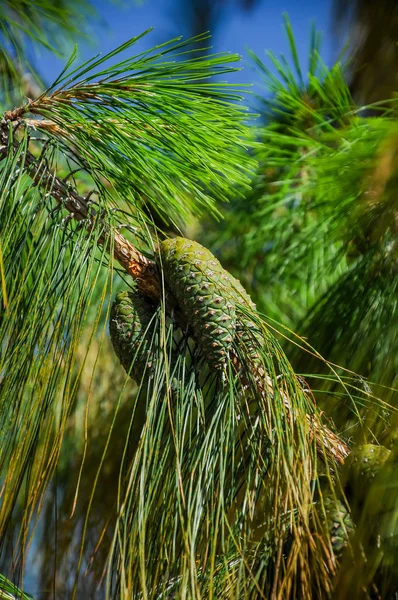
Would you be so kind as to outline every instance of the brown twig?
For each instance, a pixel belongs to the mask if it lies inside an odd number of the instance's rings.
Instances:
[[[349,453],[349,448],[326,424],[321,421],[319,415],[315,412],[305,414],[309,428],[310,437],[315,440],[318,455],[322,460],[327,459],[342,465]],[[255,380],[258,391],[263,397],[267,403],[275,396],[275,387],[271,378],[265,371],[261,363],[255,355],[249,358],[249,364],[248,368],[250,375]],[[282,385],[279,385],[278,391],[285,407],[288,418],[291,422],[294,420],[294,410],[288,393],[284,390]],[[250,377],[247,377],[240,361],[235,354],[232,358],[232,362],[234,369],[239,375],[243,377],[246,386],[249,385]],[[312,395],[311,390],[303,390],[309,401],[309,405],[316,406],[315,398]]]
[[[155,299],[160,298],[160,286],[158,278],[156,264],[137,250],[132,243],[116,230],[105,225],[105,231],[97,238],[97,243],[109,250],[113,247],[113,256],[126,272],[134,278],[141,292]],[[45,188],[52,197],[69,212],[75,221],[84,222],[89,232],[98,215],[85,198],[80,195],[66,183],[49,170],[46,164],[38,164],[38,160],[29,150],[24,156],[25,165],[31,168],[31,176],[35,184]],[[4,120],[0,130],[0,159],[5,158],[9,151],[9,124]],[[19,142],[14,142],[15,150]]]

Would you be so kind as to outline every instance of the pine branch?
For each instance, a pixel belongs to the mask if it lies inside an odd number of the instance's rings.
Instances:
[[[6,155],[8,144],[7,122],[17,128],[21,123],[29,129],[43,131],[49,140],[55,140],[89,172],[95,184],[101,187],[105,181],[134,213],[145,220],[148,211],[179,227],[187,217],[200,214],[204,208],[217,215],[217,200],[225,200],[235,186],[246,186],[253,163],[245,152],[245,144],[250,138],[248,127],[242,123],[244,108],[230,101],[239,99],[232,85],[208,82],[209,77],[236,71],[228,64],[237,60],[237,56],[221,54],[181,61],[174,59],[185,55],[190,41],[182,42],[174,40],[100,70],[106,62],[135,44],[143,36],[137,36],[103,57],[95,57],[78,68],[71,68],[77,54],[73,53],[65,68],[50,88],[34,100],[4,114],[1,136],[3,145],[2,156]],[[157,299],[160,295],[155,264],[142,255],[130,242],[108,223],[96,242],[108,250],[113,243],[113,256],[137,282],[138,287],[146,294]],[[101,218],[79,194],[44,166],[40,166],[34,176],[35,183],[52,191],[48,193],[78,221],[84,221],[87,231],[91,230],[93,221]],[[25,159],[29,168],[36,164],[35,157],[28,153]],[[202,43],[206,36],[194,38]]]
[[[161,287],[157,273],[156,263],[146,257],[135,248],[133,244],[111,226],[105,223],[102,232],[97,239],[98,245],[104,247],[109,252],[113,252],[114,257],[124,269],[136,282],[138,288],[144,294],[156,300],[161,297]],[[102,217],[90,205],[89,201],[80,195],[55,174],[50,172],[45,164],[37,166],[37,159],[30,151],[25,154],[25,165],[32,168],[31,175],[36,185],[43,187],[61,205],[67,210],[73,219],[84,223],[88,232],[91,228],[94,221]],[[327,427],[318,420],[315,414],[306,414],[311,433],[316,440],[320,457],[326,452],[332,460],[343,463],[348,453],[347,446]],[[252,366],[260,393],[269,398],[274,396],[274,386],[271,379],[265,372],[257,373],[256,368]],[[9,126],[6,117],[0,129],[0,157],[5,158],[7,154],[9,141],[8,136]],[[283,399],[287,413],[291,419],[294,412],[289,396],[281,387],[278,392]],[[242,366],[231,356],[235,372],[239,374]],[[14,125],[19,123],[15,120]]]
[[[254,163],[246,151],[252,142],[252,132],[244,121],[248,116],[238,95],[239,87],[210,79],[238,70],[229,64],[238,60],[238,56],[221,54],[189,59],[185,57],[190,41],[173,40],[108,67],[103,65],[137,43],[145,32],[104,56],[94,58],[77,68],[71,68],[77,54],[72,55],[64,70],[46,92],[4,116],[11,121],[22,119],[31,127],[41,131],[67,148],[73,148],[76,155],[87,165],[94,180],[107,182],[134,211],[143,215],[149,210],[164,222],[180,229],[186,219],[207,212],[215,216],[221,216],[216,202],[227,200],[235,189],[242,190],[248,186]],[[207,36],[199,36],[192,41],[203,42]]]
[[[138,289],[144,294],[158,300],[161,296],[161,286],[158,277],[156,263],[146,257],[136,249],[132,243],[108,224],[104,224],[104,229],[97,239],[98,245],[104,247],[109,252],[113,252],[113,256],[125,270],[136,282]],[[93,222],[101,216],[90,206],[89,201],[80,195],[55,174],[50,172],[45,164],[38,166],[36,157],[28,151],[25,156],[25,163],[28,167],[32,167],[32,177],[36,185],[43,187],[61,205],[66,209],[73,218],[79,222],[84,222],[86,229],[90,232]],[[329,428],[319,421],[315,414],[307,415],[307,419],[310,430],[316,441],[319,453],[322,458],[325,453],[332,459],[342,464],[348,453],[348,448]],[[253,364],[252,370],[260,392],[267,398],[275,396],[274,386],[270,377],[262,369],[259,373]],[[5,158],[8,151],[8,135],[9,125],[5,117],[0,132],[0,157]],[[280,387],[278,391],[282,398],[288,415],[291,419],[294,411],[287,393]],[[241,374],[241,366],[235,357],[231,356],[233,366],[236,373]],[[15,120],[14,125],[19,123]]]
[[[98,237],[97,242],[99,246],[105,246],[108,251],[113,251],[113,256],[125,270],[136,282],[139,289],[145,294],[154,298],[160,298],[160,288],[155,263],[147,258],[134,247],[132,243],[120,233],[106,224],[104,232]],[[61,205],[65,208],[76,221],[85,223],[86,230],[90,231],[95,220],[102,217],[90,205],[90,201],[80,195],[54,173],[51,172],[45,164],[38,165],[36,157],[29,150],[24,157],[25,165],[31,169],[31,176],[36,185],[43,187]],[[0,127],[0,158],[5,158],[9,150],[9,126],[6,115]],[[18,127],[19,121],[14,121],[13,125]],[[14,142],[14,149],[18,143]]]

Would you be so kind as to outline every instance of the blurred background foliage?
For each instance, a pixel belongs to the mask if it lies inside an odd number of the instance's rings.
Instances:
[[[35,51],[41,48],[46,48],[56,55],[65,57],[65,53],[69,51],[71,42],[75,43],[90,32],[90,22],[98,17],[92,4],[83,0],[56,0],[52,2],[45,0],[36,0],[32,3],[28,0],[5,0],[0,6],[0,38],[1,42],[0,57],[1,96],[6,106],[18,105],[23,97],[36,97],[43,86],[43,70],[35,59],[37,55]]]
[[[363,104],[374,102],[384,101],[392,96],[396,92],[397,86],[396,66],[398,54],[397,44],[398,24],[398,8],[395,0],[385,0],[376,3],[369,0],[335,0],[334,7],[335,31],[338,36],[348,33],[350,60],[348,67],[348,77],[352,92],[357,101]]]
[[[253,127],[256,142],[251,154],[259,166],[250,189],[239,190],[230,202],[217,205],[223,217],[218,223],[207,214],[184,227],[182,232],[211,248],[225,267],[241,280],[260,310],[281,335],[280,340],[296,371],[304,376],[313,389],[318,404],[351,442],[382,442],[396,455],[394,408],[398,408],[398,320],[397,299],[398,267],[398,134],[396,114],[398,11],[394,0],[375,2],[368,0],[334,1],[334,32],[341,47],[348,41],[343,60],[330,65],[322,61],[321,38],[315,27],[310,35],[307,66],[300,64],[291,26],[284,20],[291,53],[286,59],[269,54],[265,62],[253,54],[249,60],[265,84],[265,94],[256,98],[255,106],[259,116]],[[69,403],[62,422],[63,438],[55,472],[40,500],[42,510],[36,522],[21,533],[20,524],[25,518],[22,500],[14,512],[8,531],[1,541],[1,572],[15,581],[23,564],[27,564],[24,587],[38,598],[69,598],[75,582],[77,561],[81,559],[78,598],[103,598],[107,556],[112,542],[122,457],[127,464],[134,456],[134,439],[138,439],[144,416],[133,421],[138,432],[129,433],[130,447],[124,448],[138,389],[126,376],[113,352],[106,329],[107,306],[101,307],[104,288],[110,285],[114,294],[125,285],[120,275],[111,273],[111,281],[94,269],[90,275],[94,302],[101,308],[81,318]],[[66,44],[90,33],[93,21],[101,17],[94,2],[21,1],[3,2],[0,11],[0,52],[1,101],[5,111],[21,103],[21,99],[36,97],[47,83],[34,57],[34,47],[41,44],[62,55]],[[227,4],[247,12],[262,3],[265,12],[270,1],[185,0],[176,7],[176,32],[191,35],[222,28]],[[378,588],[367,568],[352,570],[347,563],[343,580],[336,582],[336,597],[393,598],[397,588],[393,567],[377,555],[373,562],[382,573]],[[383,504],[390,538],[396,537],[397,507],[393,499],[398,480],[392,465],[373,485],[373,492],[364,494],[356,514],[364,529]],[[292,330],[305,338],[311,348],[333,363],[347,385],[354,385],[360,400],[354,405],[342,395],[324,362],[312,351],[305,353],[289,340]],[[384,409],[373,408],[359,397],[368,395],[369,387],[384,402]],[[23,557],[14,554],[20,534],[30,541],[29,553]],[[89,190],[91,182],[76,176],[79,185]],[[171,226],[156,215],[158,226],[165,229]],[[369,527],[369,544],[374,543],[375,530]],[[54,414],[54,437],[60,423]],[[360,564],[360,542],[355,554]],[[365,427],[355,427],[358,417]],[[70,166],[60,165],[66,175]],[[370,500],[377,495],[378,507]],[[295,339],[301,347],[306,341]]]

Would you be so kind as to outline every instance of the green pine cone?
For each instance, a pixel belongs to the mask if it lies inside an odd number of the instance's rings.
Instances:
[[[340,500],[327,496],[324,500],[324,506],[326,514],[326,520],[333,551],[336,557],[339,558],[342,554],[344,549],[348,544],[350,538],[354,530],[354,528],[351,516],[346,507]]]
[[[350,483],[367,484],[373,479],[383,466],[391,455],[391,451],[384,447],[370,444],[366,444],[354,448],[350,453],[347,459],[344,467],[344,471],[347,476]]]
[[[251,309],[255,306],[239,282],[225,270],[211,252],[198,243],[181,237],[164,240],[160,245],[160,263],[168,285],[178,303],[186,323],[191,327],[196,340],[210,367],[217,369],[222,369],[226,362],[234,339],[237,323],[236,307],[238,303],[247,304]]]
[[[138,292],[123,291],[117,295],[110,312],[110,335],[114,350],[126,372],[130,374],[134,380],[140,383],[146,371],[150,369],[153,357],[152,343],[153,339],[155,307],[151,304],[147,298]]]

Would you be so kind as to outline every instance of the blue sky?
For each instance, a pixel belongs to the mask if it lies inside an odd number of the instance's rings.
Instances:
[[[258,81],[258,76],[247,59],[247,47],[263,59],[265,49],[270,49],[276,54],[289,52],[283,29],[282,13],[287,12],[292,24],[300,57],[306,70],[306,63],[310,26],[313,21],[323,33],[323,58],[329,64],[335,52],[331,32],[331,0],[259,0],[255,8],[250,11],[238,10],[236,0],[229,2],[233,6],[226,10],[214,34],[212,44],[215,51],[225,51],[239,53],[243,59],[243,71],[230,76],[229,80],[234,82],[249,83]],[[190,0],[140,0],[91,0],[98,12],[99,22],[93,24],[88,40],[83,41],[78,45],[81,59],[86,59],[99,52],[105,53],[151,26],[155,28],[153,32],[144,38],[139,49],[144,49],[183,33],[181,5]],[[64,61],[42,50],[36,61],[48,84],[54,79],[62,68]]]

